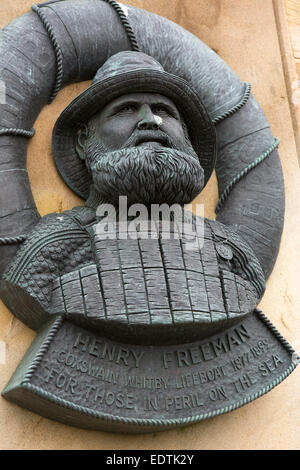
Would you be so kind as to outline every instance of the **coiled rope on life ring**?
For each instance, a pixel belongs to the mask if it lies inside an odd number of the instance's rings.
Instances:
[[[62,86],[63,73],[62,54],[61,49],[56,38],[51,25],[42,11],[39,5],[32,5],[32,10],[38,15],[42,22],[48,34],[53,46],[55,54],[56,62],[56,73],[55,84],[51,94],[48,101],[48,105],[52,102],[60,90]]]
[[[55,36],[52,26],[42,11],[41,6],[46,6],[50,4],[54,3],[58,0],[42,4],[32,5],[32,10],[38,15],[46,30],[52,43],[55,55],[56,61],[56,74],[55,83],[51,94],[49,98],[48,103],[49,104],[53,101],[62,87],[63,75],[63,70],[62,53],[61,48]],[[116,11],[127,34],[131,44],[133,51],[139,51],[139,47],[134,33],[130,24],[121,6],[114,0],[100,0],[109,4]]]
[[[253,169],[268,157],[269,157],[274,150],[279,146],[280,140],[275,138],[273,144],[265,151],[250,164],[242,170],[239,174],[235,176],[222,193],[219,199],[218,203],[214,212],[218,213],[226,200],[228,198],[233,187],[244,177]]]
[[[123,50],[137,49],[153,57],[170,73],[181,77],[190,83],[198,93],[216,127],[219,145],[219,152],[216,170],[219,192],[219,198],[216,209],[217,221],[233,227],[255,252],[264,270],[266,279],[271,272],[277,257],[283,225],[284,207],[284,186],[279,156],[276,148],[279,142],[273,135],[263,112],[250,92],[250,84],[241,82],[239,78],[215,52],[193,34],[165,18],[135,7],[120,4],[113,0],[51,0],[33,6],[33,11],[17,18],[0,32],[0,64],[1,78],[8,86],[7,107],[3,111],[0,127],[0,136],[4,136],[2,150],[1,186],[9,188],[0,194],[0,202],[3,216],[0,220],[1,241],[5,247],[9,239],[19,240],[18,233],[24,234],[34,226],[40,218],[32,193],[26,167],[26,139],[34,135],[33,125],[44,104],[51,102],[61,88],[72,83],[92,79],[97,69],[112,55]],[[8,250],[3,246],[0,267],[2,272],[10,262],[18,249],[17,243]],[[17,232],[16,237],[11,237],[11,231],[15,228]],[[237,183],[243,179],[247,182],[246,186]],[[11,196],[10,192],[18,194],[18,198]],[[18,121],[23,116],[23,124]]]
[[[46,30],[53,47],[55,55],[56,67],[56,71],[55,82],[52,91],[48,100],[49,105],[53,101],[62,87],[63,79],[63,70],[62,51],[54,32],[52,26],[44,14],[41,8],[53,3],[57,3],[61,0],[52,0],[42,4],[32,5],[32,9],[39,17]],[[234,186],[252,170],[268,157],[279,146],[279,139],[275,138],[273,144],[256,158],[233,178],[223,191],[219,198],[215,211],[217,215],[226,200],[227,200]],[[126,32],[131,45],[132,50],[136,51],[140,50],[136,36],[127,18],[121,5],[114,0],[100,0],[110,5],[117,13]],[[246,82],[244,92],[240,101],[230,109],[216,117],[212,121],[216,126],[225,119],[231,116],[241,109],[248,101],[251,91],[251,84]],[[29,138],[33,137],[35,133],[34,129],[29,130],[14,128],[0,128],[0,136],[19,136]],[[0,237],[0,245],[22,242],[27,238],[23,234],[16,237]]]
[[[57,66],[56,82],[53,90],[48,102],[51,103],[61,88],[63,72],[62,61],[62,56],[61,49],[55,36],[51,26],[42,12],[38,5],[33,5],[31,9],[38,14],[42,21],[48,33],[54,48]],[[215,210],[216,214],[219,212],[223,204],[228,197],[233,187],[254,168],[267,158],[278,146],[280,142],[279,139],[275,138],[274,143],[253,161],[235,176],[225,189],[220,196]],[[122,7],[114,0],[100,0],[107,3],[115,9],[127,34],[131,44],[132,50],[136,51],[140,50],[136,37]],[[251,84],[245,81],[245,88],[244,93],[240,101],[229,110],[221,114],[213,119],[212,122],[216,125],[225,119],[231,116],[241,109],[248,101],[251,91]],[[50,3],[54,3],[58,0],[55,0],[42,5],[45,6]]]
[[[19,136],[27,138],[31,138],[35,135],[35,131],[34,129],[28,130],[30,131],[27,130],[15,128],[0,128],[0,136]]]
[[[47,6],[47,4],[55,3],[55,1],[51,1],[46,4],[42,4],[32,5],[32,9],[39,17],[48,34],[54,49],[56,64],[56,74],[54,87],[48,100],[49,105],[55,98],[62,87],[63,75],[63,70],[62,53],[61,48],[55,36],[52,26],[42,11],[41,6]],[[119,16],[122,24],[126,31],[132,47],[132,50],[139,51],[139,47],[134,33],[129,22],[126,17],[122,8],[115,0],[101,0],[107,3],[112,7],[113,7]],[[35,129],[28,130],[15,128],[0,128],[0,136],[19,136],[27,138],[32,138],[35,134]],[[21,243],[26,240],[27,236],[24,234],[14,237],[0,237],[0,245]]]

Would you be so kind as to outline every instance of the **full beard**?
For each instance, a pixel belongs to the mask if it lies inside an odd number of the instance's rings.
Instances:
[[[204,183],[204,173],[197,156],[191,148],[188,153],[178,149],[163,147],[159,148],[148,145],[124,148],[116,151],[104,151],[101,144],[94,142],[89,146],[87,157],[95,188],[99,194],[102,202],[112,204],[118,208],[119,196],[126,196],[128,205],[139,203],[149,206],[151,204],[178,204],[182,205],[190,203],[202,190]]]

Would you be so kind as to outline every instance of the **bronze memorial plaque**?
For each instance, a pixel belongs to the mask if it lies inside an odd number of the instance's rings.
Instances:
[[[278,151],[279,140],[273,136],[263,112],[251,94],[250,84],[241,82],[220,57],[196,37],[169,20],[140,9],[123,5],[111,0],[53,0],[32,7],[32,11],[16,19],[0,32],[0,79],[6,83],[7,99],[1,118],[0,129],[2,167],[0,175],[6,194],[6,203],[0,223],[1,275],[0,291],[2,300],[15,316],[38,334],[2,394],[6,399],[51,419],[75,426],[97,430],[143,433],[183,426],[233,410],[267,393],[291,373],[299,361],[297,354],[257,306],[265,292],[265,283],[276,261],[284,219],[284,187]],[[58,172],[65,182],[85,202],[70,210],[40,217],[34,203],[26,170],[27,139],[34,136],[33,125],[43,106],[54,99],[61,88],[69,83],[89,79],[93,82],[59,115],[53,130],[53,156]],[[205,219],[202,205],[194,204],[192,213],[186,210],[207,184],[214,169],[217,175],[219,194],[215,220]],[[13,49],[19,51],[8,61],[7,51]],[[276,215],[270,224],[266,211]]]

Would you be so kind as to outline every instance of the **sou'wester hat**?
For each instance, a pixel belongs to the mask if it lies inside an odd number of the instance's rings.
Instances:
[[[54,127],[52,144],[55,163],[58,171],[68,186],[78,195],[85,199],[88,198],[92,178],[86,167],[85,163],[78,156],[75,148],[77,133],[83,123],[87,123],[90,118],[99,112],[111,101],[123,95],[136,92],[157,93],[167,97],[173,101],[188,127],[189,135],[192,145],[204,170],[204,184],[206,184],[215,166],[216,152],[216,135],[214,126],[198,94],[189,84],[186,80],[165,71],[161,65],[152,57],[140,52],[128,51],[123,51],[112,56],[100,67],[92,81],[92,85],[71,102],[60,115]]]

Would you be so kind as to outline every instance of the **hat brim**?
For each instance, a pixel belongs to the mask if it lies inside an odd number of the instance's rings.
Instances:
[[[214,168],[216,159],[216,135],[215,128],[199,96],[184,79],[163,71],[140,69],[116,75],[95,83],[73,100],[61,114],[56,122],[53,132],[52,145],[55,163],[58,171],[68,186],[80,197],[87,199],[92,181],[84,162],[78,157],[75,146],[75,142],[78,129],[112,100],[130,93],[158,93],[171,99],[177,107],[187,125],[191,142],[204,171],[204,185],[206,184]]]

